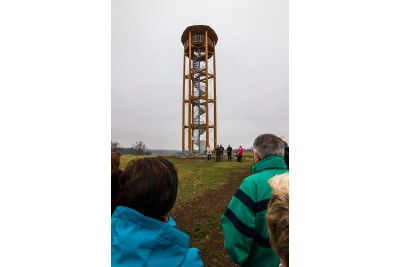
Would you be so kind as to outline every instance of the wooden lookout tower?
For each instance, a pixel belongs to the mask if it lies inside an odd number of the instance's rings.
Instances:
[[[215,49],[218,39],[217,35],[211,27],[204,25],[194,25],[186,28],[182,35],[181,40],[184,47],[183,66],[183,88],[182,111],[182,151],[186,150],[202,153],[209,147],[215,149],[217,142],[217,112],[216,89],[216,66]]]

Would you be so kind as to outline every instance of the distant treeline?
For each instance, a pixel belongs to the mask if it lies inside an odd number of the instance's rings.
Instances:
[[[152,149],[146,149],[144,152],[140,153],[142,155],[150,155],[169,154],[175,154],[180,151],[176,150],[170,150]],[[116,150],[116,152],[118,152],[123,155],[127,154],[138,155],[139,155],[139,152],[138,150],[131,147],[131,148],[118,147]]]
[[[143,155],[150,155],[153,153],[149,150],[139,151],[140,150],[130,147],[131,148],[119,147],[113,150],[116,152],[120,152],[119,153],[124,155],[125,154]]]
[[[181,152],[181,150],[173,150],[153,149],[148,149],[139,153],[139,151],[138,150],[131,147],[132,148],[124,148],[118,147],[116,150],[116,152],[118,152],[123,155],[129,154],[136,155],[140,155],[138,154],[145,155],[158,155],[162,154],[166,155],[167,154],[171,154],[173,155],[177,153]],[[253,149],[251,148],[246,148],[248,149],[244,149],[244,152],[253,152]],[[237,150],[238,149],[233,149],[233,152],[236,152]],[[226,152],[226,147],[224,152],[225,154]],[[206,153],[205,150],[204,153]]]

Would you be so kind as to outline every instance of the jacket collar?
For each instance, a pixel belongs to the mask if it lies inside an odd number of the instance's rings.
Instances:
[[[284,161],[283,157],[277,156],[271,156],[260,160],[258,162],[251,166],[251,172],[254,174],[261,172],[268,169],[280,169],[287,170],[287,167]]]

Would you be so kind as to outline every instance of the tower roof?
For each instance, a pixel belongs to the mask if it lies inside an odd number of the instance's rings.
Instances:
[[[206,30],[207,30],[208,34],[208,37],[216,43],[214,44],[217,44],[218,38],[217,34],[215,32],[210,26],[204,25],[193,25],[188,27],[187,27],[183,33],[181,39],[182,44],[185,45],[186,40],[189,38],[189,31],[193,32],[192,33],[192,35],[203,35]]]

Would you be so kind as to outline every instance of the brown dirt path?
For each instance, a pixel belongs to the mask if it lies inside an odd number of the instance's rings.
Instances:
[[[204,266],[239,266],[231,263],[223,245],[223,236],[220,219],[222,215],[225,211],[232,197],[237,190],[244,178],[250,174],[250,171],[245,172],[227,175],[225,183],[217,188],[204,193],[196,197],[176,203],[170,214],[176,221],[178,228],[190,236],[191,240],[190,246],[198,248],[200,251]]]

